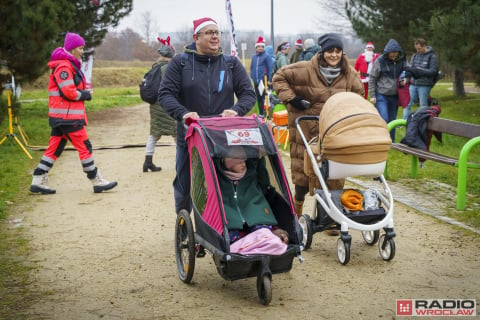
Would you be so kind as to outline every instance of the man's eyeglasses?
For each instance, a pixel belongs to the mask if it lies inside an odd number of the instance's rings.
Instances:
[[[217,31],[210,30],[206,31],[202,33],[203,32],[198,32],[197,35],[204,34],[207,36],[212,37],[214,34],[216,37],[220,37],[222,34],[222,32],[221,31]]]

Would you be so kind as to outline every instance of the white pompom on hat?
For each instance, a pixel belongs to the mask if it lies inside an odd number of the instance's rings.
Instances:
[[[211,18],[207,17],[205,17],[193,21],[194,29],[194,34],[197,34],[200,30],[206,26],[210,25],[214,25],[218,27],[218,25],[216,21]]]
[[[255,47],[260,46],[265,46],[265,43],[263,37],[259,36],[259,37],[256,43],[255,42]]]

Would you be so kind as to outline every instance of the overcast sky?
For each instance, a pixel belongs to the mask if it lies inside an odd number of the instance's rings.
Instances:
[[[115,30],[120,31],[128,27],[139,33],[138,25],[143,13],[147,11],[152,13],[154,21],[158,27],[158,32],[162,34],[177,31],[193,29],[193,20],[203,17],[211,17],[219,23],[221,30],[228,31],[228,23],[224,0],[164,0],[160,1],[150,0],[133,0],[133,9],[129,16],[122,19],[119,25]],[[318,32],[314,22],[321,16],[322,9],[317,0],[274,0],[274,34],[296,34]],[[271,24],[271,0],[231,0],[234,26],[236,30],[261,30],[266,34],[270,34]]]

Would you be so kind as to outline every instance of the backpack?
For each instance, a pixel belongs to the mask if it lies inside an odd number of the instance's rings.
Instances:
[[[276,56],[273,57],[274,62],[273,66],[272,75],[276,73],[278,71],[278,67],[277,62],[278,62]]]
[[[154,104],[157,103],[158,95],[158,91],[160,87],[161,79],[162,79],[161,70],[162,64],[158,63],[160,64],[153,65],[151,69],[145,74],[139,86],[140,90],[140,96],[142,100],[150,104]]]

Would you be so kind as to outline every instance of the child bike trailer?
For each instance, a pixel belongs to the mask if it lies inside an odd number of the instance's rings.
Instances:
[[[295,256],[302,262],[302,230],[295,215],[292,198],[282,162],[274,140],[267,125],[254,115],[247,117],[222,117],[191,119],[186,120],[187,131],[186,138],[189,149],[192,208],[192,213],[182,209],[177,216],[175,230],[175,246],[177,269],[180,280],[190,284],[194,273],[196,258],[203,258],[207,253],[212,256],[218,273],[226,280],[230,281],[252,277],[256,277],[258,299],[261,304],[268,305],[272,297],[272,275],[290,271]],[[262,189],[275,217],[279,227],[287,232],[289,241],[284,252],[280,254],[243,254],[232,252],[228,224],[218,178],[218,160],[228,156],[228,150],[233,146],[240,146],[244,149],[248,161],[264,160],[268,185]]]

